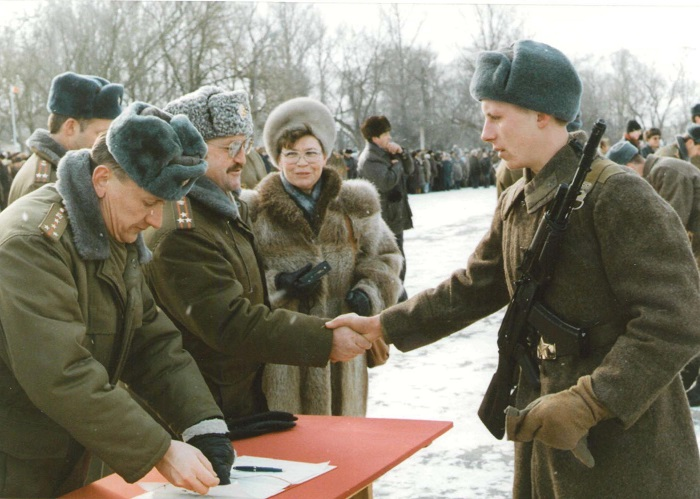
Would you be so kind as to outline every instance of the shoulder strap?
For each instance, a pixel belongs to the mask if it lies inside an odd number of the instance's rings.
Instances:
[[[186,195],[185,197],[173,203],[173,207],[177,229],[184,230],[190,230],[195,228],[195,224],[193,218],[193,212],[190,201]]]
[[[612,161],[602,158],[598,158],[593,164],[591,169],[582,185],[580,194],[576,197],[579,204],[576,209],[580,208],[583,204],[584,200],[590,191],[592,190],[596,183],[604,184],[611,176],[621,173],[625,173],[623,167]]]
[[[53,203],[50,208],[45,217],[40,224],[39,227],[44,236],[53,241],[58,241],[66,229],[68,224],[68,220],[65,207],[58,203]]]
[[[35,174],[34,182],[40,184],[50,183],[52,164],[48,161],[39,157],[37,163]]]

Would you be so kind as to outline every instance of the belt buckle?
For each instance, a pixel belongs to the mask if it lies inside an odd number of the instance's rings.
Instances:
[[[537,348],[537,355],[538,359],[543,360],[553,360],[557,358],[556,348],[556,344],[551,344],[545,343],[541,336]]]

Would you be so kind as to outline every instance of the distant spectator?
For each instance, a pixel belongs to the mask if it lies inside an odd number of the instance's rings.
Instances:
[[[259,146],[261,147],[256,148],[256,150],[263,160],[266,172],[269,173],[275,170],[275,169],[270,160],[268,155],[263,146]]]
[[[641,146],[640,142],[640,138],[642,133],[642,127],[636,120],[632,119],[627,122],[626,127],[626,131],[624,135],[623,134],[623,139],[629,142],[636,147],[639,152]]]
[[[650,128],[644,132],[644,140],[645,144],[641,151],[642,157],[646,158],[649,154],[653,154],[658,150],[660,146],[661,136],[661,130],[658,128]]]
[[[446,191],[452,189],[453,177],[453,163],[450,155],[445,151],[442,155],[442,189]]]
[[[346,148],[343,153],[343,158],[345,162],[347,169],[347,179],[353,179],[357,178],[358,174],[358,166],[356,158],[353,155],[352,149]]]
[[[412,173],[414,164],[406,150],[398,144],[392,141],[391,130],[391,125],[386,116],[370,116],[362,123],[361,132],[367,143],[358,160],[358,172],[360,177],[371,181],[379,191],[383,218],[396,237],[397,243],[403,255],[403,231],[413,228],[411,209],[409,205],[406,187],[406,177]],[[402,282],[405,276],[405,264],[401,274]]]
[[[700,103],[698,103],[691,107],[691,123],[696,124],[700,124]]]
[[[337,151],[333,150],[328,161],[327,166],[335,170],[338,174],[342,180],[348,179],[348,168],[346,163],[342,155]]]
[[[700,169],[700,125],[690,125],[687,129],[685,134],[677,135],[674,142],[659,148],[656,154],[663,157],[674,157],[685,161],[689,161]]]
[[[253,189],[268,173],[266,169],[264,161],[262,157],[255,149],[251,149],[246,155],[246,160],[241,173],[241,187],[245,189]]]

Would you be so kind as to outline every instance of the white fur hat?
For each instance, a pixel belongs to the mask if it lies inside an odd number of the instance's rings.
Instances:
[[[325,157],[328,158],[332,152],[336,137],[336,131],[334,119],[329,109],[320,101],[307,97],[300,97],[286,101],[275,108],[270,114],[264,126],[263,133],[264,146],[271,160],[276,165],[280,151],[277,147],[278,140],[287,129],[308,126],[323,148]]]

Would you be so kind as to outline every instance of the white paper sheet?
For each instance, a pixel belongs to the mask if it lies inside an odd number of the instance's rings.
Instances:
[[[308,463],[250,456],[238,456],[233,466],[251,466],[281,468],[282,472],[263,473],[259,472],[244,472],[232,470],[231,477],[231,484],[211,488],[206,496],[203,496],[170,484],[159,483],[139,482],[139,486],[148,491],[134,499],[173,499],[185,497],[221,497],[240,499],[266,499],[280,493],[290,485],[302,483],[336,468],[328,462],[322,463]]]

